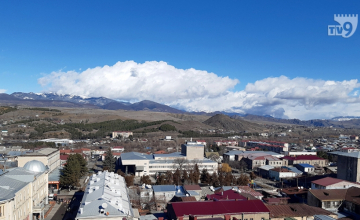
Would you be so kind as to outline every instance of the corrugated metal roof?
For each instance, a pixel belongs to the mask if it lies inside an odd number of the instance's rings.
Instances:
[[[174,211],[176,216],[181,217],[188,215],[207,216],[231,213],[235,214],[238,213],[269,213],[268,208],[264,205],[262,201],[258,200],[241,200],[243,201],[227,200],[217,201],[209,200],[211,201],[187,202],[178,202],[170,203]]]
[[[312,183],[323,186],[327,186],[335,184],[341,182],[345,181],[345,182],[347,181],[335,178],[330,177],[327,177],[313,181],[312,182]]]
[[[93,218],[116,217],[132,217],[133,215],[132,208],[130,203],[128,194],[124,178],[117,174],[106,172],[98,172],[98,174],[94,174],[91,178],[87,186],[76,218]],[[104,208],[104,213],[100,213],[100,208]],[[103,204],[106,204],[106,207],[103,207]],[[108,215],[104,214],[108,213]]]
[[[258,169],[269,170],[275,168],[273,166],[269,165],[264,165],[259,167],[258,168]]]
[[[295,204],[281,205],[266,205],[266,206],[270,211],[270,217],[273,218],[298,217],[306,216],[323,215],[332,215],[333,213],[317,207],[309,206],[305,204],[297,204],[293,203]]]
[[[154,185],[153,188],[154,192],[168,192],[172,191],[172,192],[176,191],[176,186],[172,185]]]
[[[308,191],[315,196],[317,198],[322,201],[334,201],[345,200],[346,192],[347,194],[347,189],[313,189]]]
[[[127,153],[122,153],[121,156],[121,160],[148,160],[153,159],[153,155],[151,155],[135,152],[129,152]]]
[[[246,200],[246,197],[245,197],[241,195],[237,192],[231,189],[229,190],[228,190],[213,194],[214,195],[208,195],[206,196],[208,200],[213,200],[215,199],[220,200],[235,199]]]
[[[315,167],[311,165],[306,163],[301,163],[303,164],[296,164],[298,165],[305,168],[313,168]]]
[[[30,183],[26,182],[8,177],[7,174],[3,174],[5,175],[0,176],[0,201],[4,201],[9,199],[14,198],[16,192],[20,190],[28,184]]]

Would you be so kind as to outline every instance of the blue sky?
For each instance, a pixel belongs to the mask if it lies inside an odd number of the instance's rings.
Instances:
[[[358,82],[350,81],[359,79],[360,61],[360,29],[349,38],[327,35],[327,26],[337,24],[334,20],[334,14],[360,14],[360,1],[327,1],[205,1],[141,1],[0,1],[0,91],[8,93],[17,92],[35,92],[50,91],[89,96],[106,96],[112,98],[126,100],[135,100],[149,99],[185,109],[211,111],[217,110],[232,111],[236,110],[242,113],[270,114],[275,116],[307,119],[317,117],[331,117],[339,115],[358,115]],[[122,76],[115,80],[103,81],[106,70],[105,65],[110,66],[111,74],[115,76],[141,70],[136,81]],[[173,83],[171,74],[180,74],[178,86],[160,88],[157,83]],[[125,87],[131,82],[135,86],[127,89],[132,95],[114,87]],[[161,61],[166,62],[166,73],[161,73]],[[319,92],[316,97],[305,84]],[[124,65],[114,66],[118,62],[124,63],[126,61],[135,61]],[[103,87],[109,83],[115,83],[110,90]],[[156,87],[141,86],[144,81]],[[157,76],[161,77],[157,82],[150,82]],[[170,90],[173,95],[162,95]],[[206,84],[202,84],[204,78],[209,78]],[[183,71],[192,68],[197,71]],[[328,84],[335,84],[329,90]],[[277,93],[269,98],[269,93]],[[155,61],[148,65],[146,61]],[[291,91],[284,89],[291,86]],[[206,70],[206,74],[198,74]],[[193,87],[204,87],[199,89]]]

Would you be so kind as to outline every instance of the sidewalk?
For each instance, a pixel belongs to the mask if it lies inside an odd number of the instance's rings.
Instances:
[[[53,207],[49,214],[48,215],[45,219],[46,220],[51,220],[54,216],[56,212],[57,212],[61,205],[61,204],[56,203]]]

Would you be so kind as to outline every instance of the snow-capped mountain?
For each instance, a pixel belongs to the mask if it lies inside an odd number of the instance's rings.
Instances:
[[[29,93],[15,92],[10,95],[20,99],[35,100],[50,100],[63,101],[81,104],[90,104],[98,106],[102,106],[112,102],[117,102],[114,100],[103,97],[94,97],[88,98],[75,95],[64,94],[48,93],[35,93],[31,92]],[[122,103],[125,104],[131,104],[129,103]]]

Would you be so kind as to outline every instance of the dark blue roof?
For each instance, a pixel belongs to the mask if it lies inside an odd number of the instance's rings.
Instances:
[[[303,163],[305,164],[297,164],[300,166],[307,168],[313,168],[315,167],[309,164]]]

